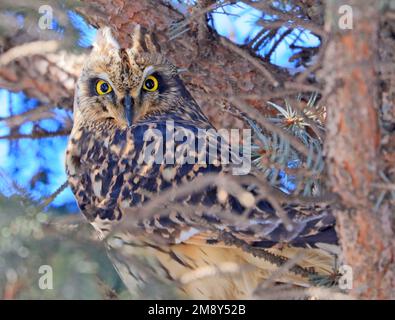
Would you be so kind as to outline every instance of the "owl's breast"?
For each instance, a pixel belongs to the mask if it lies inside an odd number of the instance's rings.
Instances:
[[[93,131],[86,128],[73,129],[69,142],[66,157],[66,167],[69,183],[81,210],[91,223],[99,229],[102,221],[120,220],[127,213],[128,209],[142,206],[153,197],[166,189],[188,181],[200,174],[220,171],[222,167],[215,165],[202,165],[174,162],[166,162],[167,152],[174,152],[178,147],[182,147],[182,141],[177,141],[171,136],[167,135],[165,122],[143,124],[124,130],[101,130]],[[191,197],[190,201],[194,203],[203,202],[215,197],[209,188],[207,192]],[[163,221],[159,224],[165,224],[164,232],[168,231],[168,224],[174,225],[174,222]],[[158,224],[154,220],[148,224]],[[169,147],[174,142],[173,148]]]

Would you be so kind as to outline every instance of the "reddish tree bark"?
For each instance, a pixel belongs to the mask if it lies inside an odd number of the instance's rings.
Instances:
[[[354,279],[354,288],[351,293],[358,297],[373,299],[387,299],[394,298],[395,277],[394,248],[394,235],[391,229],[391,218],[389,210],[383,205],[380,210],[375,210],[375,193],[371,185],[377,178],[381,163],[379,148],[380,140],[378,87],[379,81],[376,65],[378,57],[379,8],[377,1],[348,1],[353,9],[354,28],[350,30],[341,30],[338,25],[338,10],[344,1],[328,1],[326,28],[334,34],[326,52],[322,77],[327,83],[328,105],[326,150],[329,179],[332,189],[341,198],[341,208],[335,210],[338,224],[337,229],[341,243],[345,262],[353,267]]]

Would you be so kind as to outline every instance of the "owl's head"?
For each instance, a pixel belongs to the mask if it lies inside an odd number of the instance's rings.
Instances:
[[[77,84],[74,103],[75,121],[81,121],[88,124],[103,121],[112,121],[117,127],[125,127],[133,124],[152,115],[163,114],[171,112],[183,115],[189,112],[184,107],[195,110],[188,110],[199,115],[201,111],[185,88],[177,73],[177,69],[159,54],[159,48],[151,36],[144,31],[140,26],[136,25],[131,35],[132,45],[128,48],[122,48],[114,37],[108,27],[99,29],[92,51],[84,66]],[[179,103],[180,98],[190,102]]]

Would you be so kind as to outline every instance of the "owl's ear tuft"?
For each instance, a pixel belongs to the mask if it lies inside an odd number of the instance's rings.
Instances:
[[[160,47],[158,43],[154,34],[148,32],[148,30],[142,27],[138,24],[133,25],[133,30],[130,35],[132,42],[131,48],[133,52],[137,53],[148,52],[154,54],[159,54],[160,52]]]
[[[114,37],[109,27],[103,27],[105,28],[100,28],[97,32],[96,38],[93,44],[93,46],[94,50],[99,52],[103,54],[107,53],[112,50],[119,50],[120,46],[118,42]]]

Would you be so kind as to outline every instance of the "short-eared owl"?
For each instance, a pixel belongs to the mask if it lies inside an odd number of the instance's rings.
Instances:
[[[310,276],[331,275],[335,259],[317,243],[334,243],[334,219],[327,209],[318,207],[303,208],[291,205],[283,205],[282,210],[293,224],[286,228],[284,221],[265,197],[259,186],[248,183],[248,178],[254,176],[253,170],[236,186],[231,174],[233,163],[221,163],[218,150],[213,153],[206,152],[218,138],[214,129],[181,80],[176,67],[160,54],[158,44],[137,25],[131,37],[131,47],[121,47],[108,28],[100,29],[92,51],[83,68],[76,87],[74,105],[74,124],[67,149],[66,164],[69,183],[83,213],[106,242],[115,265],[122,279],[133,295],[144,289],[154,298],[166,298],[160,290],[148,290],[156,282],[162,283],[179,297],[202,298],[252,298],[255,289],[282,264],[301,252],[297,264],[277,277],[277,281],[307,286],[312,283]],[[195,148],[185,149],[186,142]],[[199,132],[209,132],[203,138]],[[181,132],[184,138],[176,137]]]

